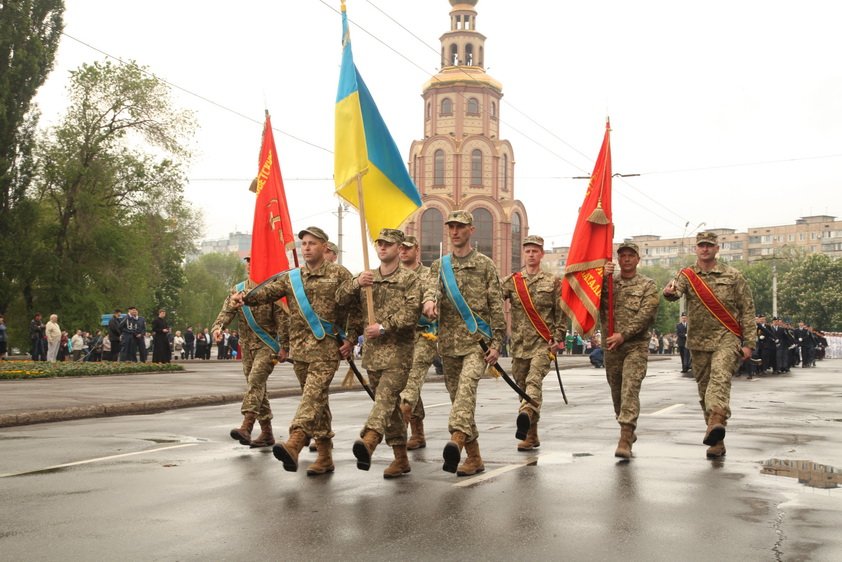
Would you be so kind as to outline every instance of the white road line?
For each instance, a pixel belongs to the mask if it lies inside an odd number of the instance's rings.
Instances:
[[[486,472],[465,480],[461,480],[453,485],[455,487],[469,487],[494,478],[502,474],[528,466],[538,463],[539,465],[541,459],[548,460],[568,456],[557,453],[551,453],[544,455],[530,456],[520,463],[506,465],[490,471]],[[572,462],[572,457],[570,457],[568,462]]]
[[[189,443],[140,451],[85,460],[68,463],[32,470],[17,473],[5,474],[0,474],[0,478],[10,477],[36,473],[85,464],[110,460],[132,456],[168,450],[198,445],[195,443]]]
[[[425,404],[425,409],[439,407],[445,406],[449,406],[452,404],[449,402],[445,403],[440,403],[428,405]]]
[[[678,404],[674,404],[670,406],[649,414],[641,414],[641,416],[656,416],[661,415],[684,406],[685,405],[680,403]]]

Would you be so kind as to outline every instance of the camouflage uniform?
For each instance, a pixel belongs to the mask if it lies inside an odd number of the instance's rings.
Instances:
[[[540,418],[540,406],[542,402],[542,382],[552,366],[548,348],[548,343],[537,331],[528,317],[515,289],[513,273],[502,282],[502,295],[504,300],[508,299],[511,304],[511,337],[509,350],[512,357],[512,375],[516,383],[538,404],[537,408],[522,400],[520,406],[521,411],[530,410],[532,423],[537,423]],[[555,276],[543,271],[530,275],[523,272],[523,276],[535,309],[550,329],[554,341],[563,342],[565,337],[565,318],[560,305],[560,280]]]
[[[732,267],[718,262],[710,271],[704,272],[696,265],[690,266],[708,286],[742,327],[743,341],[727,329],[706,309],[684,275],[678,275],[675,279],[675,295],[665,297],[673,302],[683,295],[687,298],[688,326],[687,347],[690,351],[694,376],[697,383],[701,406],[707,418],[713,408],[721,408],[730,417],[730,400],[731,378],[742,360],[742,347],[756,348],[756,330],[754,314],[754,304],[750,288],[742,274]]]
[[[367,340],[363,343],[362,364],[367,371],[371,388],[375,393],[375,401],[361,434],[361,438],[369,428],[384,437],[389,446],[406,445],[406,427],[402,420],[399,408],[399,396],[405,385],[411,364],[408,359],[412,356],[414,328],[420,313],[420,292],[418,276],[399,266],[394,272],[384,277],[378,269],[374,270],[372,297],[376,322],[382,325],[385,335]],[[367,296],[355,278],[341,284],[336,294],[337,301],[342,305],[366,308]]]
[[[273,419],[267,392],[267,379],[272,372],[277,359],[275,354],[253,331],[246,320],[242,309],[230,306],[230,296],[225,301],[220,312],[211,328],[211,332],[225,328],[237,317],[240,335],[240,346],[242,350],[243,371],[248,385],[241,408],[242,413],[252,412],[257,415],[257,419],[263,421]],[[271,302],[251,307],[251,311],[257,323],[270,337],[275,338],[281,333],[283,324],[282,309],[278,303]],[[255,286],[248,280],[247,288]],[[237,290],[232,287],[232,293]]]
[[[270,302],[286,297],[290,309],[288,325],[288,338],[281,341],[282,347],[290,352],[294,365],[293,369],[302,387],[302,397],[295,415],[290,425],[290,433],[300,428],[306,436],[318,439],[332,438],[334,434],[331,428],[331,414],[328,401],[328,390],[339,364],[338,345],[337,339],[328,333],[321,341],[314,336],[297,303],[287,274],[256,291],[246,294],[243,301],[247,305]],[[311,272],[306,265],[300,267],[305,293],[315,313],[322,319],[343,328],[349,322],[352,309],[336,304],[336,291],[343,282],[350,280],[351,275],[346,268],[325,260],[318,268]],[[349,329],[348,338],[355,342],[356,334]],[[355,318],[354,326],[359,321]]]
[[[438,303],[439,332],[438,343],[443,365],[445,381],[452,403],[448,424],[449,433],[457,431],[465,433],[465,442],[469,443],[478,437],[478,430],[475,424],[476,393],[479,380],[487,367],[482,349],[478,343],[484,336],[478,331],[474,334],[470,334],[462,318],[444,291],[439,273],[441,264],[439,259],[432,264],[422,302],[434,301]],[[473,249],[466,257],[452,256],[452,265],[456,282],[466,302],[476,315],[487,322],[493,332],[488,347],[500,351],[505,333],[505,322],[503,313],[500,283],[493,260]]]
[[[420,393],[428,372],[437,353],[436,339],[426,332],[422,326],[418,324],[415,335],[415,343],[412,354],[412,364],[406,385],[400,396],[402,400],[410,405],[412,412],[412,417],[422,420],[425,418],[425,411]],[[417,274],[419,287],[422,291],[429,277],[430,268],[419,263],[417,268],[412,271]]]
[[[637,273],[631,279],[625,279],[618,274],[613,277],[614,297],[614,333],[620,333],[624,339],[623,344],[612,350],[605,349],[604,354],[607,381],[610,387],[615,415],[619,424],[627,424],[635,428],[640,410],[639,392],[647,370],[649,331],[655,320],[659,301],[658,288],[653,280]],[[608,290],[603,290],[601,298],[601,325],[607,328],[608,298]],[[603,339],[610,336],[605,328]]]

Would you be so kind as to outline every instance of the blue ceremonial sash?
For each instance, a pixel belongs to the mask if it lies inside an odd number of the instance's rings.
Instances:
[[[432,334],[436,334],[438,331],[438,322],[429,320],[426,316],[421,315],[417,323],[417,326],[423,329],[424,333]]]
[[[271,349],[276,354],[280,352],[280,346],[277,340],[269,335],[257,322],[250,307],[244,304],[241,309],[249,327],[258,337],[261,341]],[[235,288],[238,292],[243,292],[246,287],[246,282],[244,281],[236,285]]]
[[[458,287],[452,267],[452,258],[451,254],[443,255],[441,259],[440,275],[447,295],[455,307],[465,323],[469,333],[474,334],[478,331],[490,339],[492,338],[491,328],[484,320],[475,315],[465,300]]]
[[[293,292],[299,308],[304,318],[316,339],[322,340],[328,332],[332,336],[337,335],[342,339],[346,339],[346,335],[342,328],[336,326],[330,322],[319,318],[306,295],[300,268],[289,270],[289,277]]]

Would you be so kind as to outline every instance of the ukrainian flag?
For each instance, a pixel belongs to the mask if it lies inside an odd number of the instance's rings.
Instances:
[[[359,202],[357,177],[361,175],[365,220],[372,239],[384,228],[396,228],[422,204],[420,193],[410,177],[399,151],[384,122],[371,95],[353,61],[346,10],[342,1],[343,52],[335,115],[335,160],[334,177],[337,194],[359,210]]]

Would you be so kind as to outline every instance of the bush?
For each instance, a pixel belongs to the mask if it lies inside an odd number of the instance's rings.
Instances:
[[[0,361],[0,380],[85,376],[96,376],[120,374],[184,371],[183,365],[171,363],[164,364],[121,362],[58,362],[54,363],[26,361]]]

